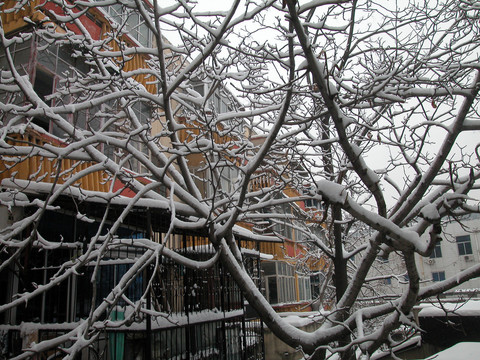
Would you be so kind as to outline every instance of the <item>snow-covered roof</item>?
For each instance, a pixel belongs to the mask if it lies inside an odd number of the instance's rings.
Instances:
[[[273,255],[259,252],[258,250],[243,248],[241,248],[241,251],[243,255],[248,255],[256,257],[260,257],[260,259],[265,260],[271,260],[275,257]]]
[[[301,312],[283,312],[278,314],[291,325],[299,328],[307,326],[313,324],[318,323],[322,323],[325,319],[326,315],[331,313],[323,310],[319,311]]]
[[[10,203],[14,206],[27,206],[30,204],[24,194],[47,194],[58,189],[63,185],[56,185],[49,183],[35,182],[27,180],[15,179],[4,179],[0,181],[0,188],[15,190],[15,194],[23,194],[14,196],[5,194],[0,197],[0,204],[5,204]],[[132,200],[131,198],[116,194],[97,191],[84,190],[74,186],[69,186],[63,190],[63,194],[78,199],[93,203],[104,204],[108,203],[113,205],[124,206],[128,205]],[[283,241],[274,236],[255,234],[251,231],[238,225],[234,225],[233,230],[236,236],[249,240],[260,242],[281,242]],[[170,205],[167,200],[163,201],[157,199],[144,198],[136,200],[136,206],[139,207],[169,211]],[[195,212],[186,204],[176,203],[176,213],[185,216],[195,215]]]
[[[447,311],[449,316],[480,316],[480,300],[470,300],[465,302],[458,302],[456,303],[448,302],[425,304],[420,305],[419,317],[431,317],[444,316]]]
[[[479,358],[480,350],[480,342],[461,342],[447,349],[437,353],[425,359],[426,360],[450,360],[454,359],[471,360],[476,360]]]
[[[66,195],[94,203],[124,205],[128,205],[132,200],[131,198],[111,193],[108,193],[97,191],[84,190],[74,186],[69,186],[62,192]],[[0,184],[3,187],[9,189],[15,189],[27,194],[47,194],[53,191],[60,189],[62,185],[54,185],[50,183],[39,182],[35,182],[27,180],[16,179],[13,181],[10,179],[3,179]],[[149,199],[148,198],[136,200],[136,205],[140,207],[153,208],[168,210],[169,206],[168,201],[161,201],[154,199]],[[187,213],[191,212],[189,207],[178,204],[178,212],[184,211]]]
[[[413,336],[413,337],[403,342],[398,345],[393,347],[393,349],[392,349],[394,353],[398,351],[405,350],[409,348],[421,347],[421,336]],[[382,359],[388,356],[388,357],[391,356],[391,351],[386,351],[378,350],[369,358],[372,360]]]

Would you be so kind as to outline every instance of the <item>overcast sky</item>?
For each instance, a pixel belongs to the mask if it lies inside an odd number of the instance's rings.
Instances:
[[[200,11],[219,10],[228,10],[231,5],[233,0],[198,0],[196,9]],[[457,144],[461,146],[465,146],[470,149],[466,153],[472,153],[472,148],[475,148],[476,145],[480,143],[480,131],[470,131],[472,132],[462,133],[457,140]],[[366,155],[366,162],[371,166],[373,170],[379,170],[386,166],[387,160],[384,153],[377,150]],[[433,141],[438,143],[432,146],[433,153],[435,152],[434,148],[440,146],[443,141],[444,135],[443,131],[434,132],[437,136],[433,135]],[[383,5],[387,5],[402,7],[407,5],[409,1],[407,0],[387,0]],[[164,7],[168,6],[176,2],[175,0],[161,0],[161,6]],[[393,177],[401,184],[402,182],[403,174],[393,174],[388,174]],[[460,152],[459,147],[455,146],[450,155],[456,154],[456,158],[458,159]],[[170,33],[166,36],[175,44],[175,41],[176,34]],[[477,159],[471,159],[471,165],[479,164]],[[240,8],[241,10],[244,6],[244,2],[241,3]],[[299,0],[302,2],[306,2],[306,0]],[[393,189],[391,194],[393,196]]]

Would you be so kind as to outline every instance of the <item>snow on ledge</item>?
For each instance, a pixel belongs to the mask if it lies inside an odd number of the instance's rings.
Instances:
[[[118,205],[128,205],[133,200],[130,198],[105,192],[85,190],[74,186],[69,186],[63,191],[63,195],[69,195],[89,202],[105,204],[109,202]],[[26,180],[16,179],[13,181],[10,179],[3,179],[1,182],[1,186],[6,188],[19,190],[26,194],[47,194],[58,190],[63,185],[54,185],[50,183],[36,182]],[[169,209],[168,200],[144,199],[139,199],[135,205],[150,208]]]
[[[243,309],[234,310],[225,312],[215,309],[211,309],[191,313],[188,315],[181,313],[163,314],[166,316],[160,316],[152,317],[151,330],[158,330],[176,327],[182,327],[188,325],[233,319],[234,318],[244,316],[245,314]],[[4,325],[0,324],[0,331],[17,330],[24,334],[26,334],[42,330],[65,332],[80,326],[85,320],[67,323],[46,323],[23,322],[18,325]],[[146,321],[145,319],[140,322],[135,322],[129,325],[124,324],[120,325],[121,321],[114,321],[110,320],[102,321],[98,321],[93,324],[91,328],[103,329],[110,331],[146,331]]]
[[[480,342],[460,342],[453,346],[435,354],[425,359],[426,360],[450,360],[454,359],[471,360],[475,360],[479,359],[480,349]]]
[[[470,300],[465,302],[460,302],[454,303],[450,302],[423,304],[419,306],[420,310],[418,317],[440,317],[445,316],[447,311],[449,316],[480,316],[480,300]]]
[[[394,353],[398,351],[404,350],[409,348],[420,347],[421,345],[421,336],[413,336],[413,337],[405,341],[398,345],[393,347],[393,349],[392,349]],[[390,351],[377,351],[371,356],[370,360],[374,360],[381,359],[383,358],[391,355]]]
[[[268,254],[262,253],[257,250],[251,249],[241,248],[241,253],[244,255],[258,257],[263,260],[270,260],[274,259],[274,256],[270,254]]]
[[[325,320],[325,316],[329,314],[329,312],[309,311],[303,312],[282,312],[278,313],[283,319],[291,325],[300,328],[313,324],[321,323]]]

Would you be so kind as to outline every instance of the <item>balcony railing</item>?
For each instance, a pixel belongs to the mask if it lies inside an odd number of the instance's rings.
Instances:
[[[35,182],[64,184],[71,177],[95,164],[92,162],[68,159],[63,159],[49,158],[38,155],[19,155],[17,156],[4,156],[0,157],[0,184],[3,179],[18,180],[25,180]],[[13,149],[26,146],[37,147],[41,147],[47,144],[61,147],[65,146],[62,142],[55,138],[28,127],[24,133],[15,133],[9,134],[6,140],[7,145]],[[80,178],[71,185],[78,186],[85,190],[104,192],[108,192],[111,185],[111,181],[108,174],[103,171],[97,171],[88,174]]]
[[[18,9],[20,2],[11,0],[6,0],[0,7],[0,12],[3,30],[7,34],[14,33],[22,29],[26,29],[30,26],[32,21],[39,23],[44,22],[49,19],[48,12],[53,12],[62,15],[60,8],[56,6],[54,2],[33,0],[21,5],[21,9]],[[104,12],[92,7],[87,15],[80,16],[80,20],[90,32],[92,37],[96,39],[109,37],[112,30],[110,22],[105,16]],[[127,59],[123,57],[116,59],[112,59],[116,66],[126,72],[131,72],[140,69],[148,69],[148,56],[141,54],[135,54]],[[139,73],[131,78],[144,86],[147,91],[153,94],[157,93],[157,87],[148,74],[144,73]],[[135,47],[139,45],[127,34],[122,34],[118,40],[128,47]],[[120,51],[121,47],[116,40],[110,40],[109,45],[113,51]],[[70,23],[66,27],[78,34],[80,30]],[[57,27],[56,32],[63,32],[61,27]],[[73,10],[77,12],[81,9]],[[26,19],[30,20],[28,23]]]

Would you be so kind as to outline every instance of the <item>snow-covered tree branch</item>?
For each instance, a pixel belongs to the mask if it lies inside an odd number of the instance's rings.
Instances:
[[[480,274],[477,264],[450,278],[422,288],[415,257],[429,257],[440,240],[443,222],[480,212],[477,195],[480,173],[478,148],[480,72],[479,11],[476,1],[395,4],[369,0],[255,1],[230,1],[216,9],[202,1],[74,1],[58,0],[45,2],[4,2],[0,32],[0,164],[1,192],[0,203],[8,216],[0,228],[0,274],[14,273],[18,293],[0,302],[0,313],[9,314],[43,297],[55,286],[83,276],[91,289],[83,316],[75,317],[78,327],[52,340],[40,341],[16,358],[21,359],[60,346],[70,360],[99,337],[100,332],[147,317],[169,319],[174,312],[153,304],[157,273],[168,263],[199,271],[223,266],[264,323],[284,342],[316,359],[325,358],[327,350],[347,359],[374,352],[383,344],[390,346],[389,333],[401,325],[411,326],[414,305],[428,296],[438,295]],[[295,328],[278,315],[246,268],[244,250],[260,249],[259,243],[285,241],[287,230],[298,235],[309,261],[326,258],[329,266],[320,270],[334,290],[335,306],[316,331],[308,332]],[[91,229],[73,239],[47,238],[43,224],[47,212],[71,216]],[[117,257],[133,264],[100,299],[97,290],[102,265],[112,261]],[[370,283],[391,278],[405,278],[403,294],[388,302]],[[55,266],[33,262],[28,255],[57,250],[72,251]],[[200,236],[207,250],[200,258],[192,257],[186,236]],[[128,297],[138,272],[147,274],[138,302]],[[373,271],[395,253],[403,267],[379,274]],[[134,309],[120,324],[109,316],[120,302]],[[32,279],[30,266],[48,267],[48,278],[38,285]],[[135,232],[129,219],[138,215],[144,230]],[[133,248],[135,257],[121,252]]]

